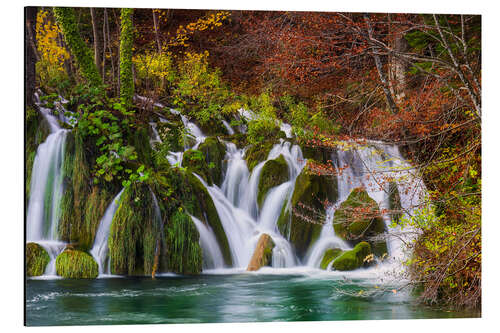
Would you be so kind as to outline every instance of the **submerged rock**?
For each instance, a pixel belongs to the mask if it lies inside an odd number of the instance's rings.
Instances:
[[[312,172],[307,164],[296,180],[295,186],[289,207],[283,209],[278,221],[278,227],[282,235],[289,236],[289,240],[294,246],[298,257],[302,259],[305,255],[311,244],[313,244],[319,236],[321,232],[324,217],[321,216],[325,209],[324,204],[326,201],[335,202],[338,196],[337,189],[337,180],[334,176],[318,175]]]
[[[67,278],[79,279],[82,278],[90,279],[98,277],[98,265],[92,256],[82,251],[69,249],[65,249],[56,259],[56,271],[58,275]]]
[[[325,270],[327,269],[329,264],[340,255],[344,252],[339,248],[333,248],[335,249],[330,249],[326,250],[320,264],[320,268]]]
[[[272,263],[272,251],[275,246],[275,244],[272,239],[268,234],[262,234],[259,239],[252,257],[247,268],[247,271],[255,271],[259,269],[264,266],[270,266]]]
[[[375,237],[385,232],[385,224],[380,213],[377,203],[369,196],[365,189],[361,188],[354,188],[349,196],[334,213],[334,229],[336,234],[341,238],[349,242],[350,244],[355,245],[362,241],[369,241],[376,249],[376,255],[380,256],[387,252],[387,246],[385,241],[370,241],[370,238]]]
[[[262,207],[265,198],[267,194],[270,189],[283,183],[289,180],[289,173],[288,166],[282,154],[276,159],[267,161],[263,166],[258,187],[258,191],[257,200],[259,207]]]
[[[47,252],[43,247],[36,243],[31,242],[26,244],[26,272],[27,276],[38,276],[43,275],[46,267],[50,260],[50,258]]]
[[[372,253],[370,244],[366,242],[360,242],[351,250],[344,252],[333,261],[332,266],[335,270],[344,271],[354,270],[363,266],[365,259]]]

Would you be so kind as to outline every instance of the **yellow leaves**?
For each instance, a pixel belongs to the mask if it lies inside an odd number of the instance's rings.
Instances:
[[[59,37],[61,33],[60,29],[48,16],[48,11],[44,10],[40,10],[37,15],[36,32],[37,48],[41,56],[43,61],[47,63],[57,71],[64,71],[63,65],[65,60],[69,59],[69,53],[66,48],[60,45]]]
[[[221,11],[222,12],[213,13],[201,18],[194,22],[189,23],[186,27],[180,25],[177,30],[176,35],[169,44],[171,46],[182,46],[186,47],[188,46],[187,42],[191,35],[192,35],[198,31],[204,31],[208,29],[213,30],[214,27],[218,27],[222,26],[222,22],[228,18],[230,14],[229,12]]]

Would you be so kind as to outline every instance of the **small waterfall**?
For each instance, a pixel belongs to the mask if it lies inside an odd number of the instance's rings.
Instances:
[[[46,250],[49,256],[50,260],[45,269],[44,274],[45,277],[53,277],[57,276],[56,269],[56,259],[59,254],[63,251],[67,244],[63,242],[59,241],[47,241],[43,240],[36,242]]]
[[[99,268],[99,275],[110,274],[109,266],[105,263],[109,263],[108,256],[109,247],[108,246],[108,240],[110,232],[111,224],[115,213],[119,205],[120,198],[124,190],[123,188],[113,199],[107,208],[104,214],[99,223],[99,226],[96,233],[93,247],[90,251],[90,253],[94,258],[98,264]]]
[[[210,269],[221,268],[224,266],[224,262],[223,257],[215,236],[212,229],[201,221],[195,217],[190,215],[199,233],[200,237],[199,241],[202,248],[203,256],[203,269]]]
[[[223,118],[222,122],[224,126],[228,132],[229,135],[231,135],[235,134],[234,130],[232,128],[229,123],[225,120]]]

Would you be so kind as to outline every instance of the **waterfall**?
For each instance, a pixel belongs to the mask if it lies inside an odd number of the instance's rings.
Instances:
[[[99,226],[96,233],[94,243],[90,253],[94,258],[98,264],[99,268],[99,275],[110,274],[109,265],[106,265],[107,261],[109,264],[108,255],[109,248],[108,245],[108,240],[110,232],[111,224],[115,213],[119,205],[119,201],[124,189],[122,189],[113,199],[107,208],[104,214],[99,223]]]
[[[229,135],[231,135],[235,134],[234,130],[232,128],[229,123],[225,120],[222,120],[222,122],[224,126],[228,132]]]
[[[201,177],[197,177],[207,189],[214,203],[229,244],[235,267],[246,268],[249,262],[259,238],[262,233],[268,234],[275,244],[272,255],[274,267],[289,267],[294,266],[296,262],[292,247],[289,243],[279,232],[276,225],[283,206],[290,200],[296,178],[305,164],[303,160],[300,148],[282,140],[279,144],[274,145],[268,155],[267,159],[255,166],[250,175],[244,159],[245,149],[237,149],[233,143],[226,143],[227,149],[226,157],[228,163],[221,189],[216,185],[208,186]],[[290,179],[282,184],[270,189],[264,201],[262,212],[258,212],[257,199],[258,185],[262,169],[266,161],[280,157],[282,154],[289,168]]]
[[[224,262],[222,254],[214,233],[212,229],[201,221],[195,217],[190,215],[199,233],[200,237],[199,241],[202,249],[203,255],[203,269],[210,269],[221,268],[224,266]]]

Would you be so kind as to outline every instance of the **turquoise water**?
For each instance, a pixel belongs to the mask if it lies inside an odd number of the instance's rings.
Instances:
[[[169,323],[295,321],[368,320],[426,318],[452,318],[479,317],[480,313],[450,312],[426,307],[417,304],[414,297],[405,292],[392,292],[390,286],[380,287],[366,280],[346,280],[341,277],[319,277],[299,275],[229,274],[231,275],[165,276],[153,280],[149,278],[107,278],[92,280],[27,280],[26,291],[26,323],[30,326],[65,325],[148,324]]]

